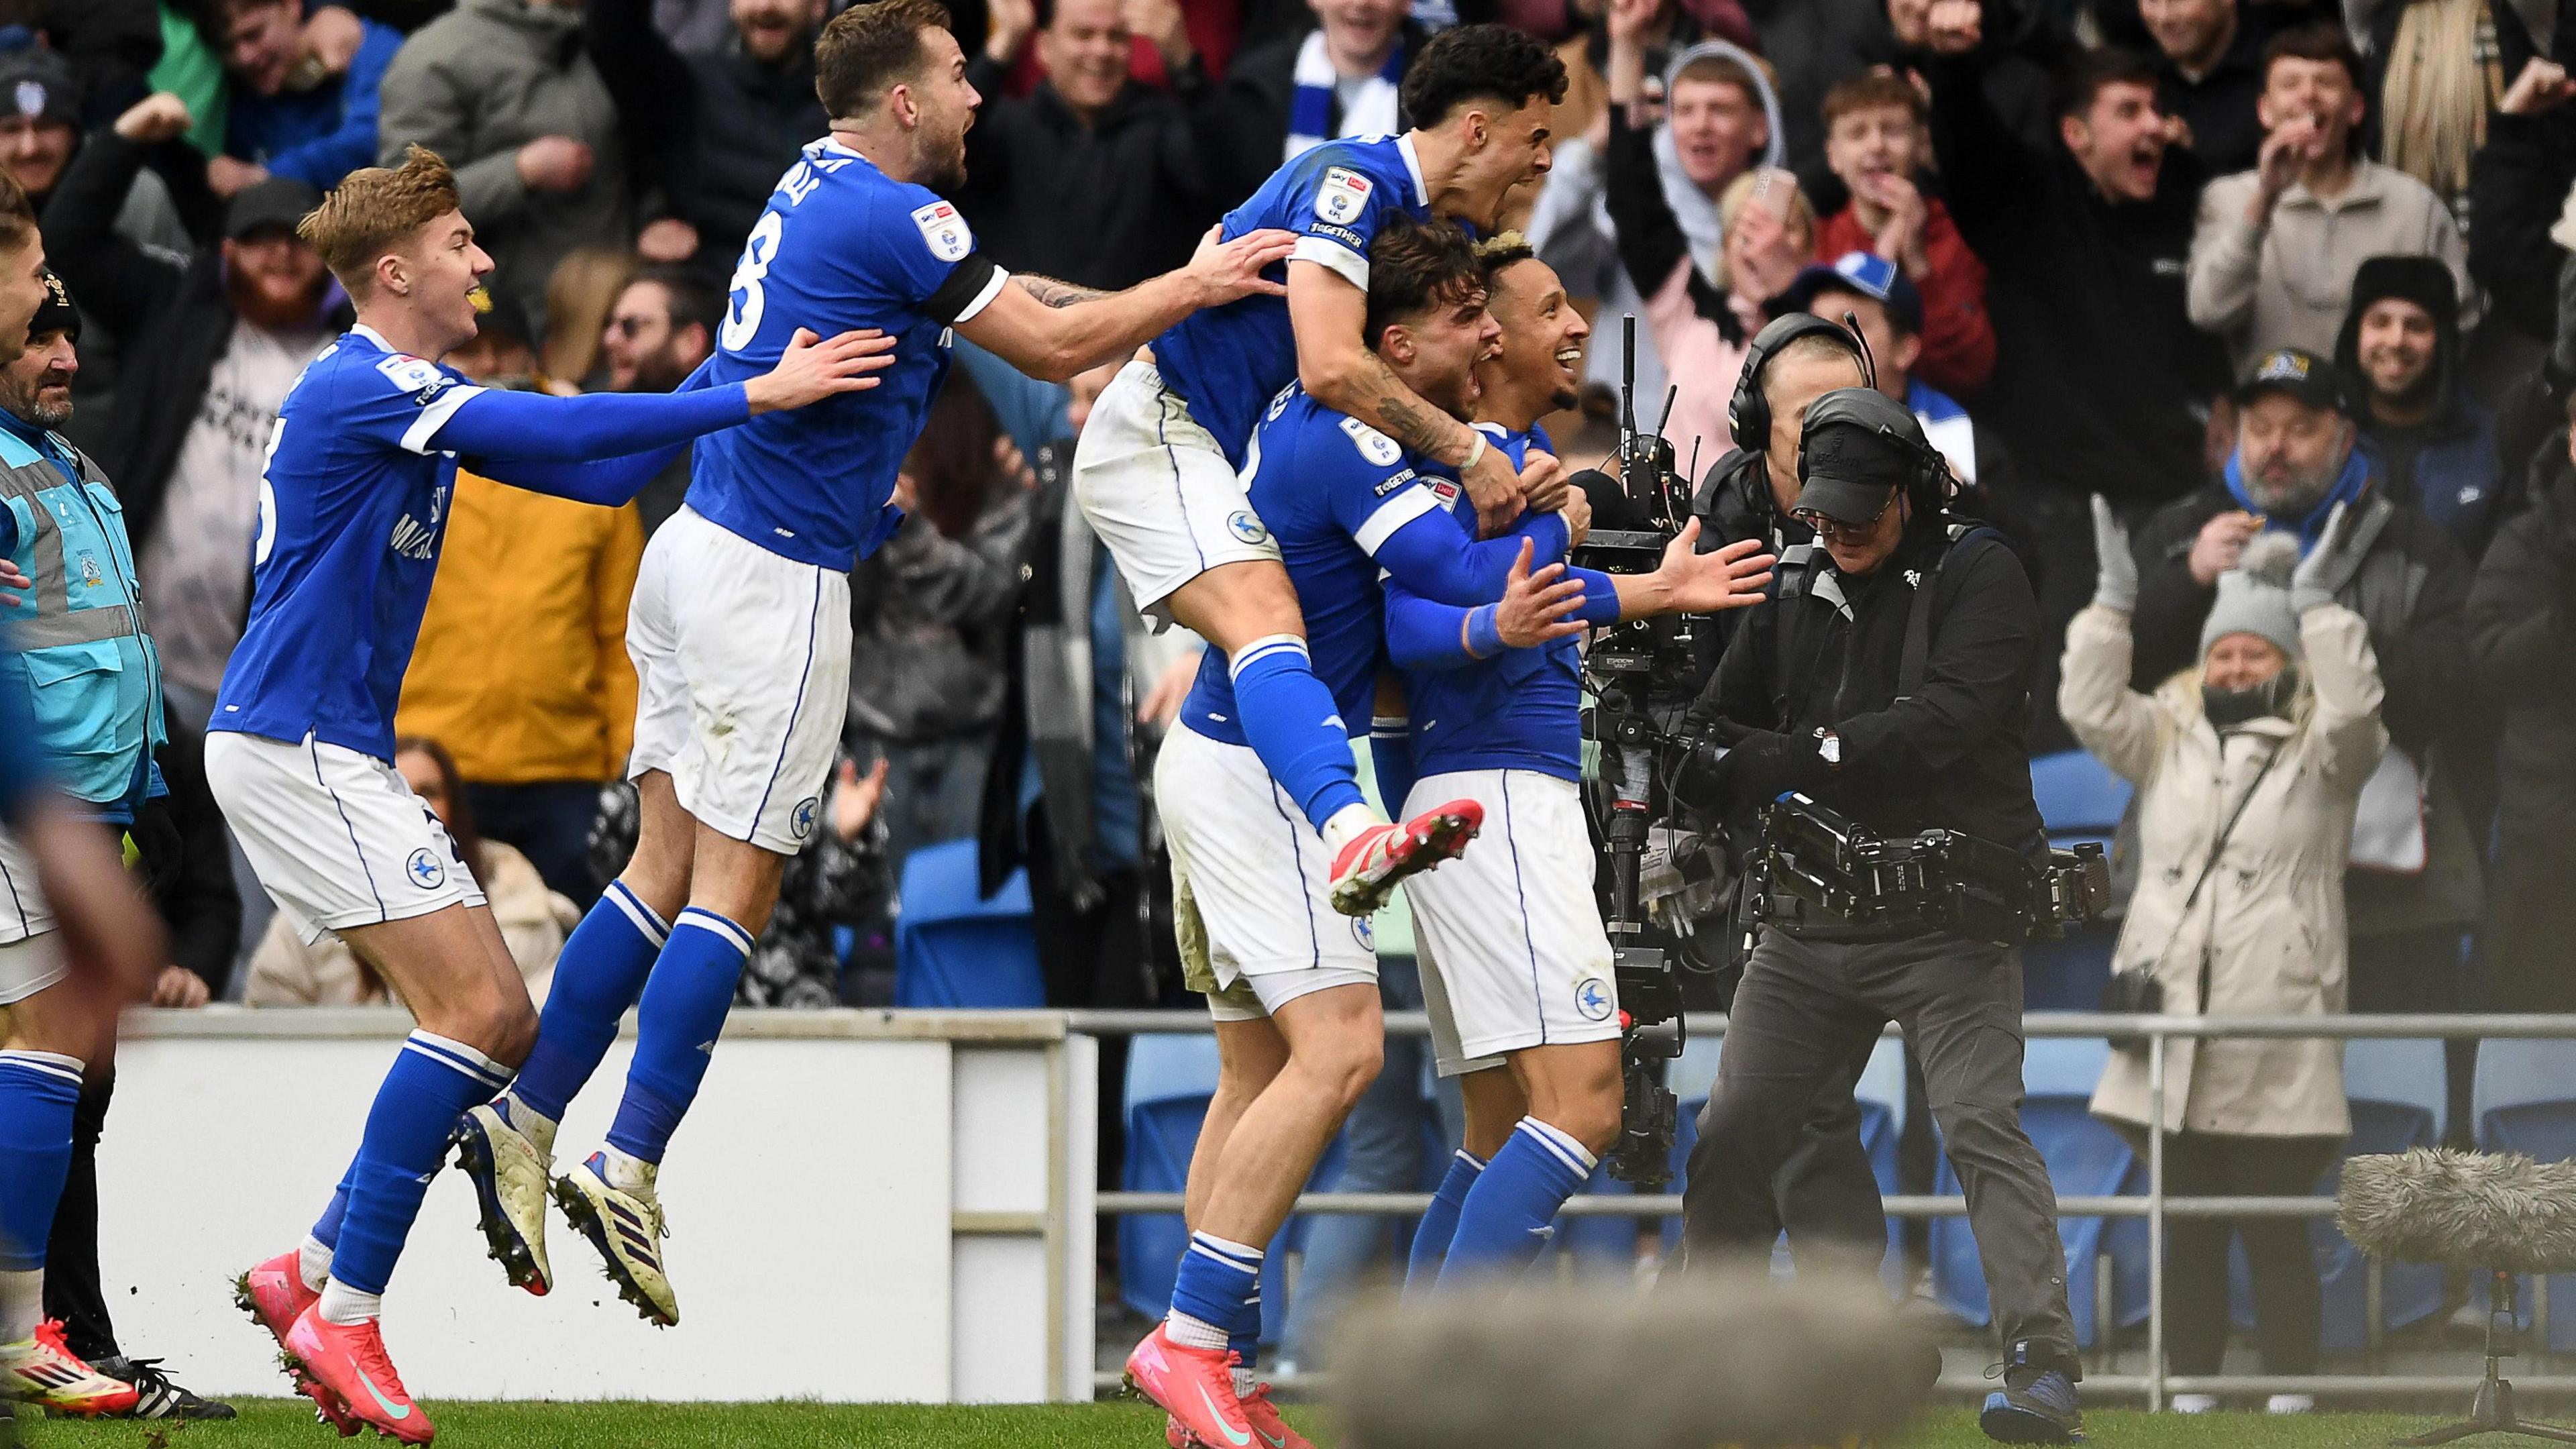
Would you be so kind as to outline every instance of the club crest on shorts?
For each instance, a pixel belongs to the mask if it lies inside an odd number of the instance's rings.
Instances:
[[[1574,1000],[1577,1011],[1587,1020],[1596,1022],[1606,1020],[1614,1011],[1614,1001],[1606,982],[1598,976],[1588,976],[1575,983]]]
[[[1359,217],[1375,185],[1369,178],[1348,168],[1332,167],[1327,169],[1315,200],[1315,212],[1319,218],[1329,223],[1345,225]]]
[[[801,841],[809,837],[815,825],[820,797],[809,797],[797,804],[791,814],[791,831],[794,838]]]
[[[1351,930],[1357,944],[1363,949],[1374,953],[1375,949],[1373,922],[1367,917],[1361,916],[1349,918]]]
[[[413,852],[406,861],[406,874],[419,889],[434,890],[444,884],[444,867],[432,850],[424,847]]]
[[[1259,544],[1266,541],[1270,536],[1266,526],[1248,510],[1236,510],[1228,517],[1227,526],[1236,537],[1248,544]]]

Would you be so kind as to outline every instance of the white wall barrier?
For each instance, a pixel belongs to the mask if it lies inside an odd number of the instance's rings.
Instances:
[[[659,1331],[613,1295],[589,1246],[554,1216],[548,1240],[557,1286],[542,1300],[507,1287],[476,1231],[472,1191],[458,1172],[440,1173],[387,1294],[386,1337],[410,1389],[426,1398],[999,1402],[1092,1397],[1097,1045],[1050,1012],[737,1012],[661,1177],[681,1324]],[[242,1011],[132,1013],[100,1159],[103,1273],[120,1340],[130,1352],[166,1356],[190,1386],[219,1396],[288,1393],[272,1341],[232,1306],[233,1276],[299,1241],[353,1154],[375,1089],[410,1022],[395,1010]],[[633,1041],[624,1036],[570,1112],[558,1144],[559,1166],[597,1147],[613,1114]]]

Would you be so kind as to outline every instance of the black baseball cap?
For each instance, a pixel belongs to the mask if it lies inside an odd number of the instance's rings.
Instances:
[[[227,240],[240,240],[263,228],[282,227],[292,232],[305,216],[320,206],[323,195],[308,183],[289,177],[274,175],[234,195],[225,212],[224,235]]]
[[[2342,371],[2326,358],[2308,350],[2282,346],[2262,355],[2239,383],[2233,396],[2239,405],[2248,404],[2266,392],[2283,392],[2310,406],[2329,409],[2348,416],[2353,412],[2348,386]]]
[[[51,268],[46,268],[42,275],[45,295],[29,324],[28,335],[31,340],[57,331],[65,333],[77,343],[81,329],[80,315],[69,296],[65,284]]]
[[[1877,519],[1922,465],[1898,439],[1920,439],[1920,425],[1906,407],[1872,388],[1850,387],[1827,392],[1812,406],[1803,425],[1800,470],[1804,482],[1792,512],[1818,514],[1841,524],[1860,525]]]

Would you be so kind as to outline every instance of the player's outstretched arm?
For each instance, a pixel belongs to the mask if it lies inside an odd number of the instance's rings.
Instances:
[[[1386,583],[1386,634],[1390,656],[1399,667],[1415,671],[1450,669],[1492,657],[1507,649],[1537,647],[1584,633],[1588,626],[1579,617],[1587,590],[1581,578],[1567,578],[1564,564],[1552,563],[1532,571],[1534,540],[1522,537],[1501,601],[1467,609],[1424,599],[1391,578]]]
[[[1461,470],[1461,479],[1476,506],[1482,532],[1497,535],[1522,513],[1529,487],[1500,450],[1486,445],[1483,435],[1421,398],[1366,346],[1366,291],[1321,262],[1300,260],[1290,262],[1287,291],[1297,350],[1299,378],[1308,394],[1330,409],[1359,418],[1413,452]]]
[[[1261,276],[1266,269],[1284,260],[1296,242],[1291,232],[1261,229],[1227,242],[1212,227],[1189,264],[1120,292],[1103,294],[1045,278],[1017,277],[972,317],[957,324],[957,331],[1032,377],[1061,383],[1100,363],[1124,357],[1198,309],[1223,305],[1252,295],[1282,295],[1284,287]]]
[[[847,332],[825,342],[801,328],[770,372],[740,384],[659,394],[590,394],[566,399],[543,394],[484,390],[467,393],[425,440],[422,451],[449,450],[471,459],[475,470],[506,484],[588,503],[615,506],[630,500],[669,461],[674,449],[696,437],[741,423],[761,413],[802,407],[838,394],[874,388],[877,372],[892,364],[894,338],[877,331]]]
[[[1457,607],[1476,607],[1499,600],[1524,543],[1533,545],[1535,560],[1542,565],[1563,560],[1570,541],[1570,523],[1559,513],[1530,514],[1502,537],[1478,541],[1467,536],[1461,522],[1438,505],[1428,489],[1416,484],[1422,502],[1408,505],[1419,510],[1392,529],[1372,528],[1360,540],[1390,577],[1425,598]],[[1595,607],[1605,610],[1610,607],[1605,588]],[[1570,577],[1585,577],[1589,571],[1575,570]],[[1379,520],[1393,521],[1383,512]]]
[[[1624,620],[1678,613],[1712,613],[1751,606],[1765,600],[1775,556],[1761,552],[1762,540],[1745,539],[1703,555],[1695,551],[1700,522],[1692,517],[1667,546],[1661,565],[1651,574],[1610,576],[1619,598],[1619,618]]]

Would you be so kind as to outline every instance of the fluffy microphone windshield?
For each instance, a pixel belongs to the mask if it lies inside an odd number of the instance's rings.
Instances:
[[[1633,1449],[1703,1449],[1720,1444],[1786,1449],[1885,1437],[1905,1424],[1927,1395],[1939,1371],[1939,1352],[1921,1328],[1898,1315],[1873,1275],[1804,1274],[1793,1284],[1733,1274],[1694,1276],[1641,1295],[1628,1290],[1561,1288],[1459,1294],[1403,1304],[1380,1300],[1348,1315],[1335,1358],[1333,1402],[1352,1449],[1550,1449],[1611,1442]]]
[[[2542,1163],[2526,1156],[2415,1148],[2402,1154],[2356,1156],[2343,1163],[2337,1225],[2350,1241],[2379,1258],[2526,1273],[2576,1271],[2576,1162]]]

